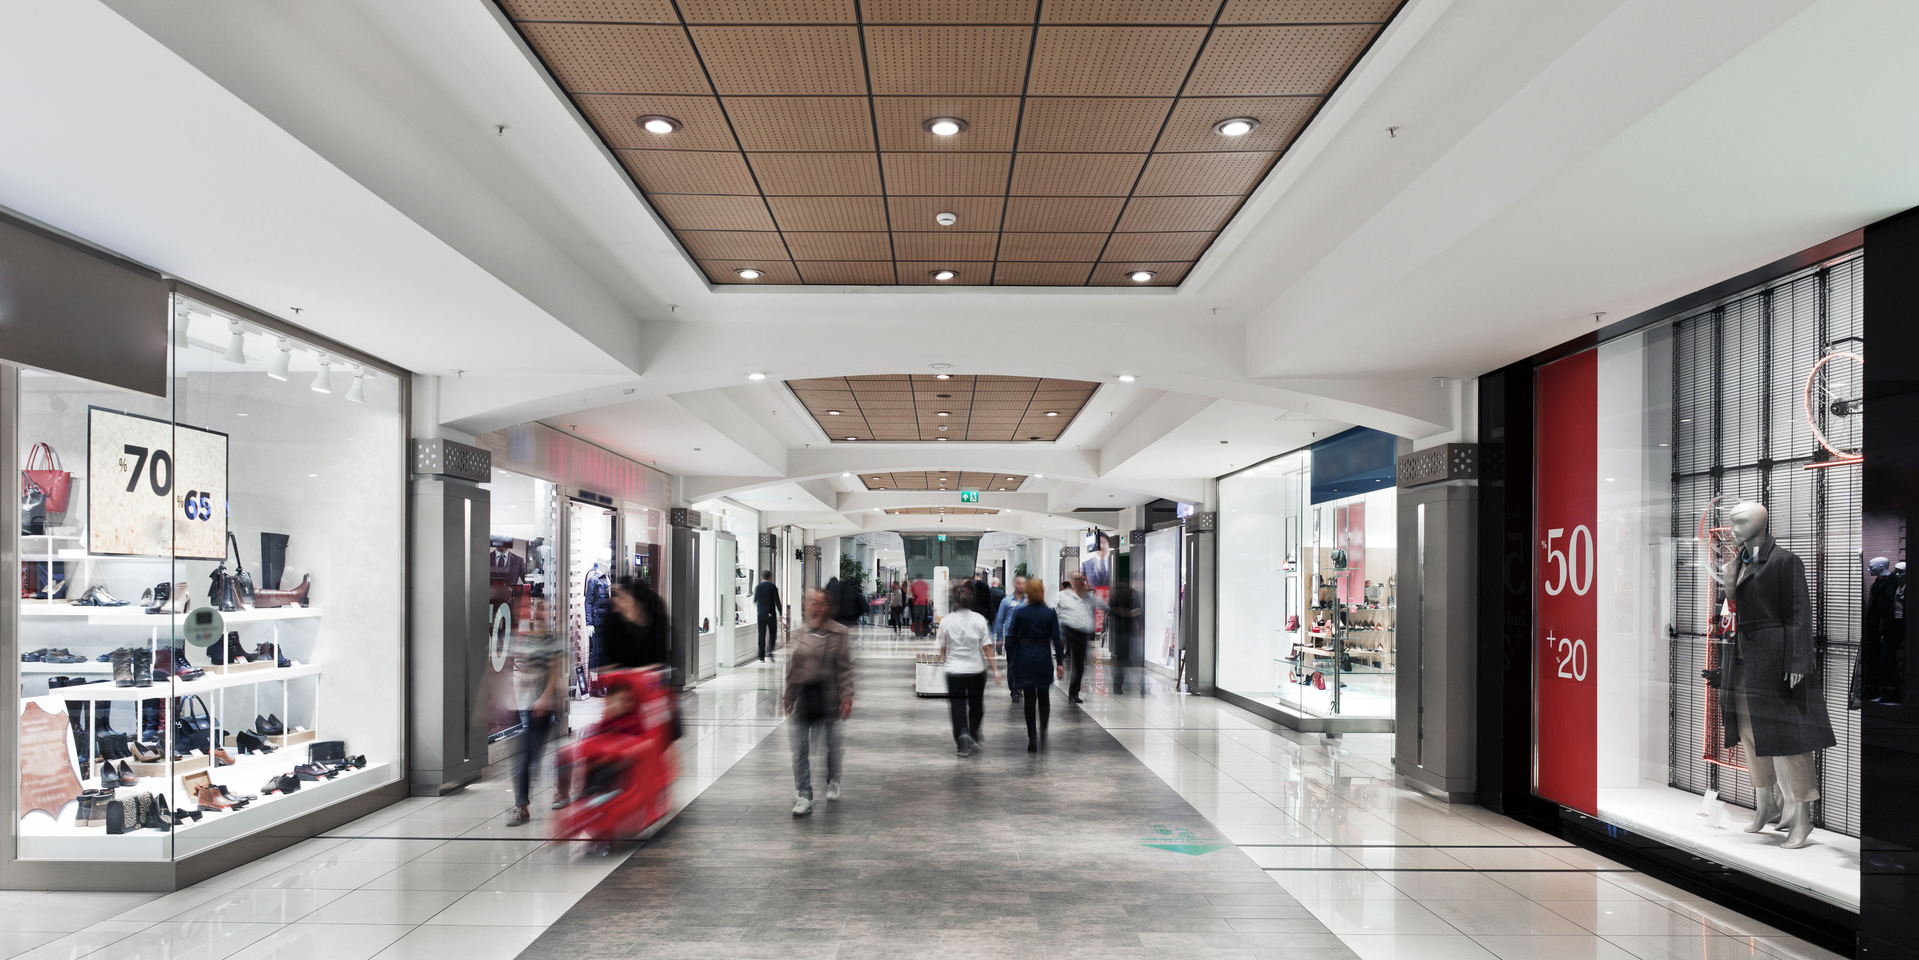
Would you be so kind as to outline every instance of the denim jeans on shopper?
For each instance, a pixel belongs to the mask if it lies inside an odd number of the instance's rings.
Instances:
[[[811,749],[812,733],[817,729],[824,737],[827,755],[827,778],[829,782],[840,780],[842,749],[841,730],[833,719],[809,721],[796,712],[789,723],[794,766],[795,787],[798,795],[810,799],[813,795],[811,779]]]
[[[520,714],[522,728],[521,749],[514,768],[514,806],[527,806],[529,802],[530,784],[534,768],[538,765],[545,741],[555,718],[551,712],[539,713],[523,709]]]

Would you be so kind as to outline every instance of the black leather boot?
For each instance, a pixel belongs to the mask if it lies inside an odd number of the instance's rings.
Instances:
[[[123,648],[113,651],[112,658],[114,683],[115,687],[132,687],[136,685],[134,671],[132,651]]]
[[[148,649],[136,649],[131,652],[134,686],[143,687],[149,687],[153,685],[152,674],[153,653]]]

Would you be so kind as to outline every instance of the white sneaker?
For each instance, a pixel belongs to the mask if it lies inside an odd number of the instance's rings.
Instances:
[[[813,800],[809,797],[798,797],[792,811],[793,816],[800,816],[810,814],[813,808]]]
[[[961,757],[969,757],[976,747],[976,742],[969,734],[962,734],[959,739],[958,744],[958,755]]]
[[[828,801],[837,801],[841,794],[840,785],[838,780],[830,780],[826,787],[825,796]]]

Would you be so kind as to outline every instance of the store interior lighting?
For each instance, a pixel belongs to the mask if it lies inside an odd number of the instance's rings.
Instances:
[[[365,402],[364,389],[364,382],[367,376],[366,370],[362,367],[355,370],[353,379],[345,397],[346,402],[361,403]]]
[[[222,358],[228,363],[241,364],[247,363],[247,358],[245,352],[245,336],[239,321],[230,319],[228,323],[229,335],[228,347]]]
[[[267,375],[275,380],[285,381],[289,379],[292,350],[286,338],[280,336],[278,340],[278,350]]]
[[[325,353],[319,353],[318,358],[319,368],[311,387],[314,392],[326,394],[331,393],[330,382],[330,361]]]

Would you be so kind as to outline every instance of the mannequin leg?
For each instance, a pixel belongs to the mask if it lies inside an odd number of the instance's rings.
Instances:
[[[1777,779],[1772,758],[1757,756],[1755,737],[1750,719],[1750,712],[1745,688],[1741,685],[1735,688],[1735,708],[1738,714],[1738,732],[1743,751],[1748,761],[1749,775],[1754,787],[1756,798],[1754,819],[1744,830],[1749,833],[1759,833],[1769,823],[1780,819],[1785,812],[1775,791]]]
[[[1815,757],[1812,752],[1798,755],[1771,758],[1784,795],[1791,822],[1782,817],[1781,827],[1789,832],[1783,848],[1796,849],[1810,845],[1810,833],[1813,827],[1810,804],[1820,798],[1816,776]]]

